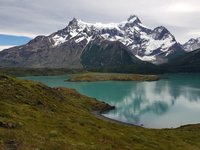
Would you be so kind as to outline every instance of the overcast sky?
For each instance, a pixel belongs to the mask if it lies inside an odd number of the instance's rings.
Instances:
[[[84,21],[89,22],[101,22],[105,23],[114,22],[120,22],[126,20],[132,13],[138,16],[145,26],[152,28],[162,25],[168,28],[178,41],[182,43],[193,37],[200,37],[200,0],[0,0],[0,34],[14,35],[23,36],[27,36],[32,38],[38,35],[47,35],[60,29],[64,28],[73,17],[78,18]]]

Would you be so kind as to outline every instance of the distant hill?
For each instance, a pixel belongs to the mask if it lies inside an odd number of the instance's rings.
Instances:
[[[191,52],[184,54],[181,56],[175,59],[174,59],[168,63],[161,66],[161,68],[165,68],[166,72],[200,72],[200,49],[196,50],[195,50]]]

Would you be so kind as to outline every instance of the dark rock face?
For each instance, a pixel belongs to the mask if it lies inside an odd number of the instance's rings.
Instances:
[[[127,20],[128,21],[125,25],[126,28],[136,26],[134,25],[138,26],[137,25],[142,23],[139,18],[135,15],[131,15]]]
[[[13,129],[17,127],[18,126],[20,126],[18,124],[11,122],[0,122],[0,127],[4,128]]]
[[[122,66],[131,65],[134,63],[132,58],[127,49],[124,45],[119,42],[115,42],[103,41],[101,42],[97,40],[97,41],[90,43],[85,49],[81,57],[81,63],[83,64],[84,68],[94,68],[113,67]],[[136,60],[139,61],[141,60]]]
[[[151,32],[152,37],[154,37],[154,39],[159,40],[163,40],[169,37],[170,35],[175,42],[175,38],[174,37],[165,27],[161,26],[156,28]]]
[[[87,45],[81,56],[81,63],[85,69],[90,70],[104,71],[119,72],[126,72],[135,73],[135,72],[139,73],[152,72],[156,71],[155,66],[147,62],[142,61],[133,55],[131,55],[129,51],[126,46],[125,46],[121,43],[117,41],[109,42],[111,41],[106,41],[99,39],[94,40],[94,41]]]
[[[37,38],[31,41],[26,45],[25,46],[15,47],[0,53],[0,63],[2,66],[13,67],[23,67],[40,68],[47,67],[56,68],[60,68],[64,67],[69,68],[81,68],[82,66],[80,63],[80,55],[82,50],[85,45],[86,41],[82,41],[81,43],[77,44],[73,41],[70,41],[61,45],[57,47],[53,47],[52,44],[53,40],[52,42],[48,37],[44,37],[39,39]]]

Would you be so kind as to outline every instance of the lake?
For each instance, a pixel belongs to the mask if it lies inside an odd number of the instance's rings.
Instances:
[[[70,77],[68,75],[62,76],[34,76],[22,77],[25,79],[41,82],[51,87],[63,87],[74,88],[81,93],[88,96],[96,98],[101,101],[104,101],[112,105],[116,106],[116,110],[113,110],[103,115],[110,118],[125,122],[134,124],[139,125],[150,128],[171,128],[178,127],[182,125],[200,123],[200,74],[170,74],[168,75],[163,75],[167,78],[158,81],[152,82],[124,81],[82,82],[66,82],[64,81]]]

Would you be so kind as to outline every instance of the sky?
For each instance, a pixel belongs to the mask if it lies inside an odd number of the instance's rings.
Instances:
[[[158,26],[165,26],[176,38],[178,42],[183,43],[192,38],[200,37],[200,0],[30,0],[0,0],[0,37],[7,36],[7,40],[0,41],[0,50],[6,46],[19,45],[27,42],[27,39],[22,43],[24,37],[28,39],[33,38],[38,35],[48,35],[67,26],[69,21],[75,17],[84,21],[93,23],[96,22],[108,23],[113,22],[121,22],[126,20],[131,15],[137,15],[144,25],[152,29]],[[21,42],[16,43],[16,39],[13,36],[20,39]]]

